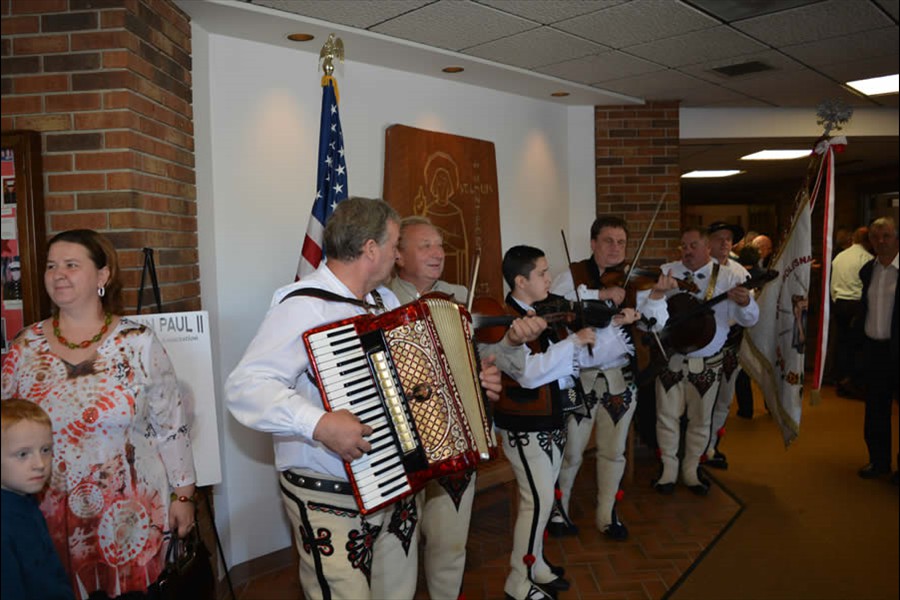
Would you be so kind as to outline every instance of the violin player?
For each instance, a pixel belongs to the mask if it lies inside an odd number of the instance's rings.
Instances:
[[[725,425],[734,398],[737,379],[742,372],[738,360],[738,354],[743,335],[744,328],[735,322],[730,324],[729,333],[723,348],[723,364],[719,388],[713,410],[709,444],[705,455],[700,460],[706,467],[724,469],[728,468],[727,458],[718,448],[725,431]],[[731,258],[733,243],[742,239],[744,235],[743,229],[737,225],[732,225],[722,221],[716,221],[707,227],[711,257],[720,264],[721,268],[733,270],[739,280],[746,281],[751,275],[737,260]]]
[[[421,533],[424,538],[424,568],[426,583],[431,598],[455,599],[461,595],[466,558],[466,544],[475,490],[475,468],[466,472],[450,475],[430,481],[419,495]],[[426,217],[410,216],[400,220],[398,250],[395,266],[395,275],[388,285],[402,304],[414,301],[424,294],[438,292],[448,294],[457,303],[466,303],[468,292],[464,286],[450,283],[440,279],[444,271],[445,254],[441,232]],[[498,343],[487,346],[479,346],[482,357],[495,355],[497,367],[505,373],[514,374],[524,367],[524,348],[512,346],[535,339],[547,325],[540,317],[527,317],[513,322],[509,333]]]
[[[580,404],[571,394],[584,398],[577,375],[580,367],[602,364],[629,350],[630,343],[620,326],[636,321],[639,316],[635,309],[625,308],[606,327],[597,328],[580,323],[572,326],[577,332],[547,327],[538,340],[528,345],[526,366],[522,374],[514,378],[504,377],[501,398],[494,406],[494,420],[502,441],[503,452],[512,466],[517,483],[519,499],[510,560],[511,569],[504,586],[506,600],[527,600],[550,599],[570,587],[563,570],[548,563],[544,557],[543,536],[553,506],[556,483],[566,442],[566,410]],[[525,315],[548,297],[551,280],[548,261],[543,251],[531,246],[518,245],[506,251],[502,264],[503,276],[510,289],[505,304],[513,314]],[[595,350],[588,352],[586,347],[592,344]]]
[[[723,268],[720,262],[712,259],[709,236],[706,230],[689,226],[681,235],[681,260],[664,264],[661,268],[663,273],[695,282],[700,290],[693,296],[696,301],[707,301],[724,293],[725,300],[712,305],[714,332],[704,346],[688,351],[671,353],[656,382],[657,420],[657,437],[662,465],[661,475],[653,484],[658,493],[670,494],[674,491],[679,472],[680,421],[682,414],[686,414],[688,421],[685,432],[684,455],[680,462],[681,481],[695,494],[705,496],[709,490],[709,481],[700,473],[699,465],[709,443],[713,408],[717,396],[723,361],[723,350],[732,322],[744,327],[752,327],[759,319],[759,309],[749,290],[741,285],[746,277],[729,268]],[[670,326],[679,321],[679,315],[673,314],[670,308]],[[686,323],[698,332],[697,317]]]
[[[587,395],[587,410],[583,413],[573,413],[567,417],[567,442],[558,481],[559,493],[548,528],[549,535],[556,537],[577,534],[577,528],[568,515],[572,487],[583,460],[583,454],[595,424],[596,462],[598,488],[595,518],[596,527],[609,539],[625,540],[629,532],[616,513],[616,504],[626,461],[624,454],[628,430],[637,405],[637,388],[632,366],[634,349],[629,336],[629,347],[598,367],[581,369],[580,381]],[[623,305],[627,291],[619,285],[604,285],[602,277],[622,266],[626,257],[628,231],[625,219],[608,215],[596,218],[591,227],[591,256],[572,265],[556,277],[551,286],[551,291],[570,300],[602,300],[618,306]],[[660,276],[651,290],[639,293],[635,308],[648,319],[655,319],[655,328],[661,328],[667,320],[665,293],[677,285],[669,276]]]

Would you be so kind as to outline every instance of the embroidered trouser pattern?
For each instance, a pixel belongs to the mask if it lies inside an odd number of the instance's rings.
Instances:
[[[299,560],[299,577],[304,596],[308,600],[379,600],[383,599],[410,600],[415,594],[418,565],[418,519],[415,497],[409,497],[368,515],[360,514],[353,496],[307,489],[294,485],[283,476],[279,478],[282,499],[292,525]],[[310,477],[323,478],[321,474],[297,471]]]
[[[461,592],[466,560],[466,546],[475,491],[475,471],[452,476],[446,480],[431,480],[418,495],[421,508],[421,529],[424,540],[424,572],[430,599],[456,600]]]
[[[598,485],[595,522],[601,531],[613,522],[616,495],[626,466],[625,449],[628,432],[637,404],[637,389],[629,372],[619,369],[622,379],[626,384],[624,392],[615,396],[610,396],[606,377],[594,373],[582,372],[582,383],[592,389],[598,399],[597,405],[592,408],[590,419],[581,419],[571,416],[567,419],[567,442],[559,479],[559,486],[561,494],[560,503],[567,516],[574,482],[583,460],[583,453],[589,441],[592,427],[594,431],[597,459],[596,464]],[[613,410],[616,405],[620,410]]]
[[[719,388],[713,409],[709,443],[706,454],[709,458],[713,458],[718,447],[720,439],[720,434],[725,426],[734,399],[736,380],[741,370],[738,363],[739,345],[726,346],[723,352],[723,367],[721,373]]]
[[[516,478],[519,501],[510,560],[511,569],[504,587],[505,592],[517,599],[527,598],[532,582],[540,584],[556,579],[543,555],[544,533],[553,507],[556,482],[562,460],[562,451],[565,444],[565,433],[561,430],[550,432],[513,432],[501,430],[503,452],[510,463]]]
[[[675,483],[678,477],[679,465],[678,453],[680,438],[680,418],[684,413],[688,420],[685,432],[685,446],[683,458],[680,463],[681,477],[684,484],[691,486],[699,484],[697,470],[701,455],[705,453],[708,446],[713,407],[717,393],[722,363],[720,355],[705,359],[685,359],[677,354],[669,364],[679,363],[679,370],[665,369],[657,380],[656,385],[657,421],[656,428],[662,466],[662,474],[658,480],[660,484]],[[699,364],[692,373],[689,362]]]

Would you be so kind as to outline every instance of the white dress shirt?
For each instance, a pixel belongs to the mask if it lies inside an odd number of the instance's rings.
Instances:
[[[831,297],[832,301],[841,300],[860,300],[863,286],[859,276],[860,269],[874,257],[860,244],[854,244],[841,252],[832,260],[831,285]]]

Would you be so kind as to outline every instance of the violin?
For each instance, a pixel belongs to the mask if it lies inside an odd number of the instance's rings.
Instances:
[[[636,292],[652,289],[662,274],[660,267],[638,267],[626,264],[622,265],[605,270],[600,278],[602,284],[606,287],[624,287],[627,292],[631,291]],[[694,282],[690,282],[673,276],[680,290],[692,293],[697,293],[699,289]]]
[[[497,343],[502,340],[512,322],[516,319],[523,317],[509,307],[488,296],[479,296],[473,300],[471,312],[473,326],[475,330],[475,341],[488,344]],[[539,311],[535,312],[549,324],[559,324],[563,325],[574,322],[577,317],[574,311],[568,310],[561,306],[548,306]]]

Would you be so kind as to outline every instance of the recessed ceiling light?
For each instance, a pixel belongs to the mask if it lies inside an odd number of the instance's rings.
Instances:
[[[453,66],[449,66],[442,69],[443,72],[452,74],[459,73],[464,71],[464,67]]]
[[[696,170],[681,175],[682,178],[718,178],[727,177],[742,173],[740,170]]]
[[[900,75],[896,74],[885,76],[847,82],[847,85],[869,96],[898,93],[898,85],[900,85]]]
[[[294,33],[287,36],[287,39],[297,42],[305,42],[313,40],[315,37],[314,35],[303,33]]]
[[[570,95],[570,92],[558,91],[551,93],[552,98],[553,97],[566,97]]]
[[[812,152],[808,149],[801,150],[765,150],[750,154],[741,157],[741,160],[788,160],[805,157],[808,157]]]

